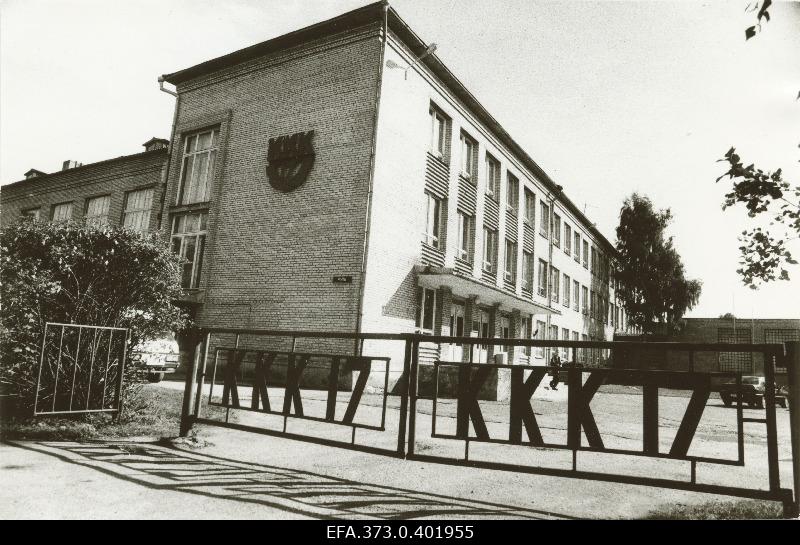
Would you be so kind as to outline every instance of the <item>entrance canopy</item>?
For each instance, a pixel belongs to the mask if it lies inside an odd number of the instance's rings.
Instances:
[[[508,311],[518,310],[523,314],[545,315],[550,314],[559,316],[560,311],[545,306],[468,277],[455,273],[452,269],[429,266],[419,266],[417,270],[418,285],[423,288],[436,289],[444,287],[449,288],[455,297],[466,298],[477,297],[478,304],[490,306],[499,305],[501,310]]]

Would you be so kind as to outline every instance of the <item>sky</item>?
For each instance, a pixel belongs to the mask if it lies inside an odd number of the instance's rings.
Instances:
[[[800,185],[800,3],[776,2],[770,9],[771,19],[756,37],[745,42],[744,30],[755,22],[755,13],[746,13],[748,1],[604,2],[517,0],[395,0],[390,3],[424,41],[438,43],[437,55],[612,242],[623,200],[635,191],[649,196],[657,208],[670,208],[675,219],[669,229],[689,276],[704,282],[700,303],[686,316],[713,317],[732,311],[741,318],[800,317],[800,266],[792,269],[793,281],[773,283],[754,291],[743,286],[736,272],[739,256],[737,234],[754,224],[741,209],[720,209],[730,182],[714,182],[726,169],[717,161],[733,145],[746,161],[766,170],[784,169],[784,178]],[[141,144],[153,136],[169,138],[175,99],[158,90],[157,77],[306,26],[370,3],[359,0],[0,0],[0,184],[18,181],[29,168],[52,172],[67,158],[87,163],[142,151]],[[800,256],[798,239],[789,246]]]

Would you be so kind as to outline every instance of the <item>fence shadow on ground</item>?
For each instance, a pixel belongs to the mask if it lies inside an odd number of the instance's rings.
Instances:
[[[102,443],[48,442],[26,443],[10,442],[15,446],[51,455],[67,462],[89,467],[120,479],[153,489],[176,491],[233,501],[255,503],[292,513],[323,519],[400,519],[438,518],[495,519],[504,518],[519,519],[573,518],[563,514],[371,484],[298,470],[273,466],[240,462],[200,453],[184,451],[171,446],[135,443]]]

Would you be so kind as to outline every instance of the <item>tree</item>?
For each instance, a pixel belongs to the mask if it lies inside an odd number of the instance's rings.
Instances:
[[[740,238],[741,266],[737,271],[745,285],[754,290],[762,283],[778,280],[790,280],[789,273],[786,266],[798,264],[785,244],[800,236],[800,207],[797,202],[800,198],[800,186],[791,187],[791,184],[783,179],[781,169],[771,172],[765,172],[751,164],[745,167],[735,149],[731,148],[720,161],[728,162],[728,171],[716,179],[718,182],[727,175],[733,182],[732,190],[724,196],[723,210],[740,203],[744,204],[750,218],[766,215],[771,216],[770,226],[773,234],[761,227],[756,227],[742,231]],[[781,233],[776,233],[776,229],[780,229]]]
[[[745,34],[745,39],[748,40],[756,35],[756,33],[761,31],[761,23],[762,19],[769,21],[770,17],[768,10],[772,3],[772,0],[764,0],[760,6],[758,2],[750,3],[746,8],[746,12],[752,12],[758,10],[756,17],[756,24],[747,28]]]
[[[0,230],[0,267],[2,307],[0,334],[0,379],[24,410],[30,409],[35,395],[40,352],[45,323],[53,322],[130,328],[130,347],[186,326],[185,316],[172,303],[180,295],[180,268],[178,260],[155,234],[143,234],[122,228],[92,227],[79,224],[23,221]]]
[[[798,264],[786,246],[786,242],[797,239],[800,234],[800,206],[786,198],[786,194],[794,194],[794,201],[800,200],[800,186],[793,187],[782,179],[782,171],[766,172],[755,168],[754,164],[744,167],[740,157],[733,146],[719,162],[727,162],[729,167],[727,172],[717,178],[717,183],[727,175],[733,182],[733,190],[725,195],[722,210],[744,202],[750,217],[773,214],[769,227],[773,227],[772,233],[760,226],[742,232],[740,238],[741,267],[737,271],[745,285],[756,290],[760,284],[778,280],[790,280],[786,266]],[[755,36],[761,29],[761,20],[770,21],[768,9],[772,4],[772,0],[764,0],[761,4],[757,2],[748,4],[746,11],[756,11],[757,24],[746,29],[746,41]],[[775,233],[775,226],[783,228],[781,233]],[[800,92],[796,98],[800,101]]]
[[[719,316],[719,319],[732,320],[736,319],[735,315],[732,313],[730,311]]]
[[[673,218],[670,209],[655,211],[649,198],[635,193],[624,201],[620,214],[620,223],[617,229],[618,273],[619,287],[617,293],[622,302],[631,323],[651,332],[655,323],[666,324],[670,328],[674,328],[685,312],[697,305],[703,284],[697,280],[690,280],[685,277],[684,267],[671,238],[665,238],[664,231]]]

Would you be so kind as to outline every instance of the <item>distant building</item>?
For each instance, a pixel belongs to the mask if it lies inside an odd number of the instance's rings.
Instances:
[[[72,161],[64,161],[62,170],[50,174],[34,169],[29,170],[23,180],[2,186],[0,190],[1,217],[4,227],[24,216],[37,221],[84,221],[95,224],[123,225],[140,230],[158,229],[163,177],[168,155],[164,140],[154,139],[145,144],[144,152],[85,165]],[[153,147],[153,141],[162,143],[161,147]]]
[[[746,344],[781,343],[789,341],[800,341],[800,319],[740,319],[731,318],[686,318],[681,320],[681,326],[678,332],[669,336],[657,335],[647,338],[654,341],[701,343],[729,343]],[[740,373],[744,375],[764,375],[764,359],[761,353],[731,352],[697,352],[694,359],[694,370],[708,372],[722,371]],[[643,351],[637,354],[632,353],[626,354],[625,361],[628,367],[635,367],[640,365],[680,370],[689,370],[690,364],[687,352],[655,352]],[[617,335],[617,340],[632,340],[638,337]],[[785,374],[785,370],[778,365],[777,369],[778,375]],[[785,377],[778,376],[779,383],[785,383]]]

